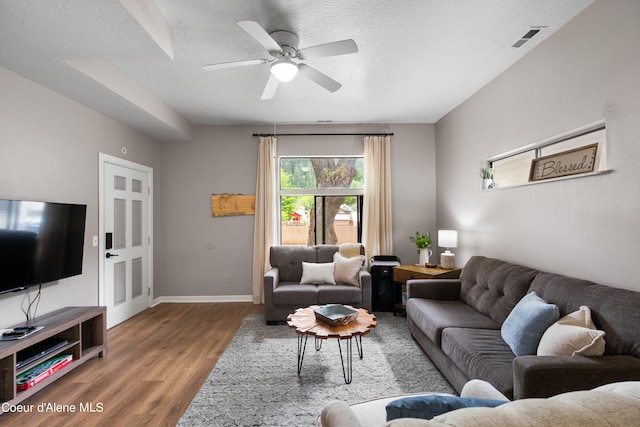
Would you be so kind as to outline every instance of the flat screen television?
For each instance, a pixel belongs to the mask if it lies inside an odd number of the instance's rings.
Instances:
[[[0,199],[0,293],[11,292],[81,274],[82,270],[86,213],[86,205]]]

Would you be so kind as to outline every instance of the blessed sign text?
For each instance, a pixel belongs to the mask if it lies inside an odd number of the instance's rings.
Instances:
[[[598,144],[594,143],[583,147],[554,154],[532,160],[529,178],[529,181],[537,181],[566,176],[593,172],[595,165]]]

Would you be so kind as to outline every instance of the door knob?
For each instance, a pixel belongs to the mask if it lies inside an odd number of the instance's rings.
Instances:
[[[108,252],[106,254],[106,258],[109,259],[109,258],[119,256],[116,254],[112,254]]]

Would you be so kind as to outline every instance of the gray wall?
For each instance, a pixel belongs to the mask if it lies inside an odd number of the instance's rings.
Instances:
[[[73,305],[98,305],[98,248],[92,246],[92,236],[98,234],[98,153],[102,152],[122,158],[121,147],[126,146],[128,150],[127,159],[153,167],[157,166],[153,140],[130,128],[29,81],[0,67],[0,85],[2,92],[0,99],[0,198],[50,201],[87,204],[86,234],[82,275],[62,280],[54,284],[44,285],[38,315],[63,307]],[[27,306],[27,295],[35,296],[36,291],[0,295],[0,328],[26,320],[21,308]]]
[[[638,243],[640,239],[640,170],[638,166],[640,149],[640,2],[633,0],[598,1],[476,94],[436,124],[437,158],[437,215],[439,228],[453,228],[461,230],[456,260],[462,265],[473,254],[492,256],[550,271],[588,279],[618,287],[640,290],[636,267]],[[608,166],[613,171],[609,174],[480,193],[480,180],[477,175],[481,160],[606,118]]]
[[[188,143],[161,143],[163,200],[161,264],[155,279],[155,295],[163,300],[174,300],[181,296],[194,300],[222,300],[251,295],[251,271],[254,216],[211,217],[211,193],[255,194],[258,138],[252,134],[273,132],[273,126],[212,126],[199,128],[196,141]],[[417,256],[407,236],[417,229],[435,231],[435,145],[433,125],[407,124],[382,126],[370,125],[329,125],[277,126],[277,133],[337,133],[394,132],[391,142],[392,171],[394,252],[405,262],[417,262]],[[301,137],[283,136],[278,139],[278,154],[319,155],[363,154],[363,136],[345,136],[335,137],[307,136]],[[223,277],[228,274],[228,283]]]

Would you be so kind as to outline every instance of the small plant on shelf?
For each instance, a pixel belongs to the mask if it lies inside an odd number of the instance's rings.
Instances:
[[[421,249],[428,249],[432,247],[432,241],[429,232],[422,234],[417,230],[414,236],[409,236],[410,241],[416,245],[417,251],[419,253]]]
[[[493,168],[487,167],[485,168],[481,168],[479,174],[482,179],[492,179],[494,171]]]
[[[486,168],[481,168],[479,174],[482,179],[482,190],[485,190],[490,189],[494,187],[493,178],[494,173],[494,169],[490,167],[484,167]]]

